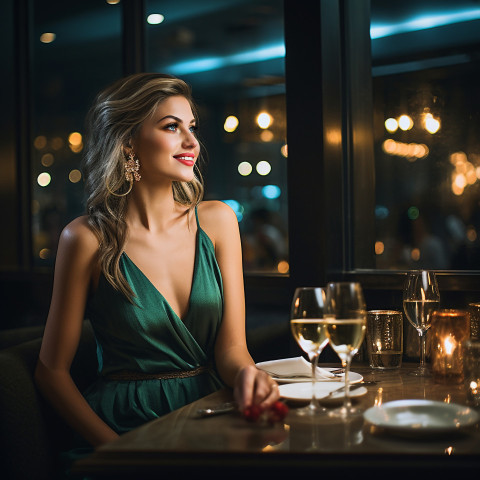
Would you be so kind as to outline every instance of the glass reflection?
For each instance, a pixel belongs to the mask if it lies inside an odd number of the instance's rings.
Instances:
[[[363,416],[357,416],[344,420],[338,419],[332,420],[332,417],[325,416],[323,417],[299,417],[296,421],[294,425],[290,425],[290,440],[289,447],[291,451],[314,452],[338,452],[350,450],[354,447],[363,443],[364,439],[363,429],[364,427],[364,421]]]

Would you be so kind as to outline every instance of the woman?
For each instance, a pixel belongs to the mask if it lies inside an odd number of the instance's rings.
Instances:
[[[198,163],[200,146],[195,134],[197,118],[189,87],[180,79],[160,74],[138,74],[120,80],[99,94],[88,116],[89,131],[85,162],[85,182],[87,194],[87,215],[77,218],[64,228],[59,241],[52,299],[35,376],[39,388],[70,425],[93,447],[113,440],[120,434],[216,390],[225,384],[234,388],[234,395],[241,410],[253,405],[268,407],[278,399],[278,386],[269,376],[256,368],[245,344],[244,298],[240,243],[237,220],[232,210],[221,201],[200,202],[203,191]],[[80,393],[70,375],[70,367],[79,342],[84,317],[91,321],[98,344],[99,378],[86,392]]]

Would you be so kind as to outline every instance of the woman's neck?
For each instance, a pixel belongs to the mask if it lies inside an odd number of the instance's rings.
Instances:
[[[151,232],[160,232],[168,230],[180,217],[185,211],[185,207],[182,208],[174,199],[172,187],[171,183],[160,186],[156,185],[153,189],[139,183],[133,186],[133,188],[128,200],[128,204],[126,218],[127,223],[130,229],[143,228]]]

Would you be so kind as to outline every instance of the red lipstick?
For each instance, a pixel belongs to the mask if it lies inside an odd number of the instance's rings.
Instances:
[[[193,166],[195,163],[195,155],[190,153],[183,153],[178,155],[174,155],[174,158],[181,163],[187,166]]]

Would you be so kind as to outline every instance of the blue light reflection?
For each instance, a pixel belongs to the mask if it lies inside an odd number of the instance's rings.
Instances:
[[[249,51],[230,55],[222,57],[213,57],[177,63],[168,67],[168,71],[175,75],[183,75],[213,70],[225,67],[258,62],[285,57],[285,45],[279,44]]]
[[[267,185],[262,188],[262,194],[265,198],[270,199],[274,199],[278,198],[281,194],[281,188],[276,185]]]
[[[370,31],[371,38],[374,39],[385,37],[398,34],[427,29],[468,21],[480,19],[480,9],[473,9],[460,12],[439,14],[437,15],[423,15],[404,22],[394,24],[380,25],[372,24]]]
[[[241,222],[243,219],[244,208],[238,201],[231,199],[227,199],[229,200],[222,200],[225,204],[229,205],[235,213],[237,217],[238,222]]]

